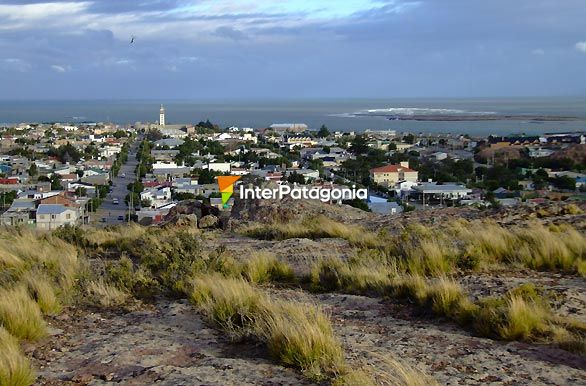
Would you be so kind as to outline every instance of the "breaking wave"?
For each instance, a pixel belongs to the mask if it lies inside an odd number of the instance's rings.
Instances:
[[[476,112],[457,109],[431,108],[405,107],[393,107],[386,109],[370,109],[354,113],[356,115],[385,115],[402,116],[425,115],[493,115],[497,113],[493,112]]]

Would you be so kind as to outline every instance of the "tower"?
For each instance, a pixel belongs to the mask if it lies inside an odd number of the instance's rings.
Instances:
[[[161,105],[160,112],[159,125],[161,126],[165,126],[165,110],[162,104]]]

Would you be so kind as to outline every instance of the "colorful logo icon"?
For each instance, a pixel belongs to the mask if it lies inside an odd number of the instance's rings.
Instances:
[[[230,198],[233,194],[234,188],[234,183],[240,179],[240,176],[218,176],[217,178],[222,200],[223,207],[226,208],[228,207],[227,203]]]

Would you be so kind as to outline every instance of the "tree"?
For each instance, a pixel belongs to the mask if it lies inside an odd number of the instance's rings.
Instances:
[[[153,128],[155,129],[150,129],[147,133],[146,138],[148,141],[153,142],[157,141],[163,138],[163,135],[159,129]]]
[[[317,134],[317,136],[321,138],[325,138],[330,136],[330,132],[328,128],[326,126],[322,124],[322,125],[319,130]]]
[[[51,189],[54,190],[60,190],[62,189],[61,180],[61,176],[55,173],[54,172],[50,179],[51,185]]]
[[[38,174],[38,169],[35,163],[33,161],[30,166],[28,171],[29,175],[29,176],[34,177]]]
[[[143,207],[148,208],[152,206],[152,203],[150,199],[142,199],[140,202],[141,207]]]
[[[349,205],[356,208],[360,209],[364,211],[371,212],[371,210],[368,206],[368,204],[363,200],[356,198],[352,200],[343,200],[342,203],[345,204]]]
[[[77,187],[75,191],[75,194],[79,197],[85,197],[87,194],[87,189],[84,187]]]
[[[357,135],[352,141],[349,150],[356,155],[358,155],[363,154],[368,152],[369,148],[366,138],[362,135]]]
[[[301,174],[298,173],[294,171],[287,177],[287,181],[290,183],[294,183],[305,184],[305,177]]]
[[[566,176],[562,176],[550,179],[550,181],[556,188],[566,190],[576,190],[576,180],[577,179]]]
[[[415,136],[412,134],[407,134],[407,135],[403,137],[403,141],[406,143],[410,144],[414,144],[415,142]]]

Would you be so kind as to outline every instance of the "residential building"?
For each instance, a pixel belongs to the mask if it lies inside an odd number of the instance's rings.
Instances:
[[[36,221],[38,229],[47,230],[51,230],[66,225],[75,225],[79,222],[78,213],[74,208],[59,204],[40,204],[36,211]]]
[[[398,165],[388,165],[376,168],[370,170],[370,176],[373,182],[379,185],[388,187],[393,186],[399,181],[409,181],[414,182],[418,180],[418,171],[409,168],[408,162],[402,162]]]

